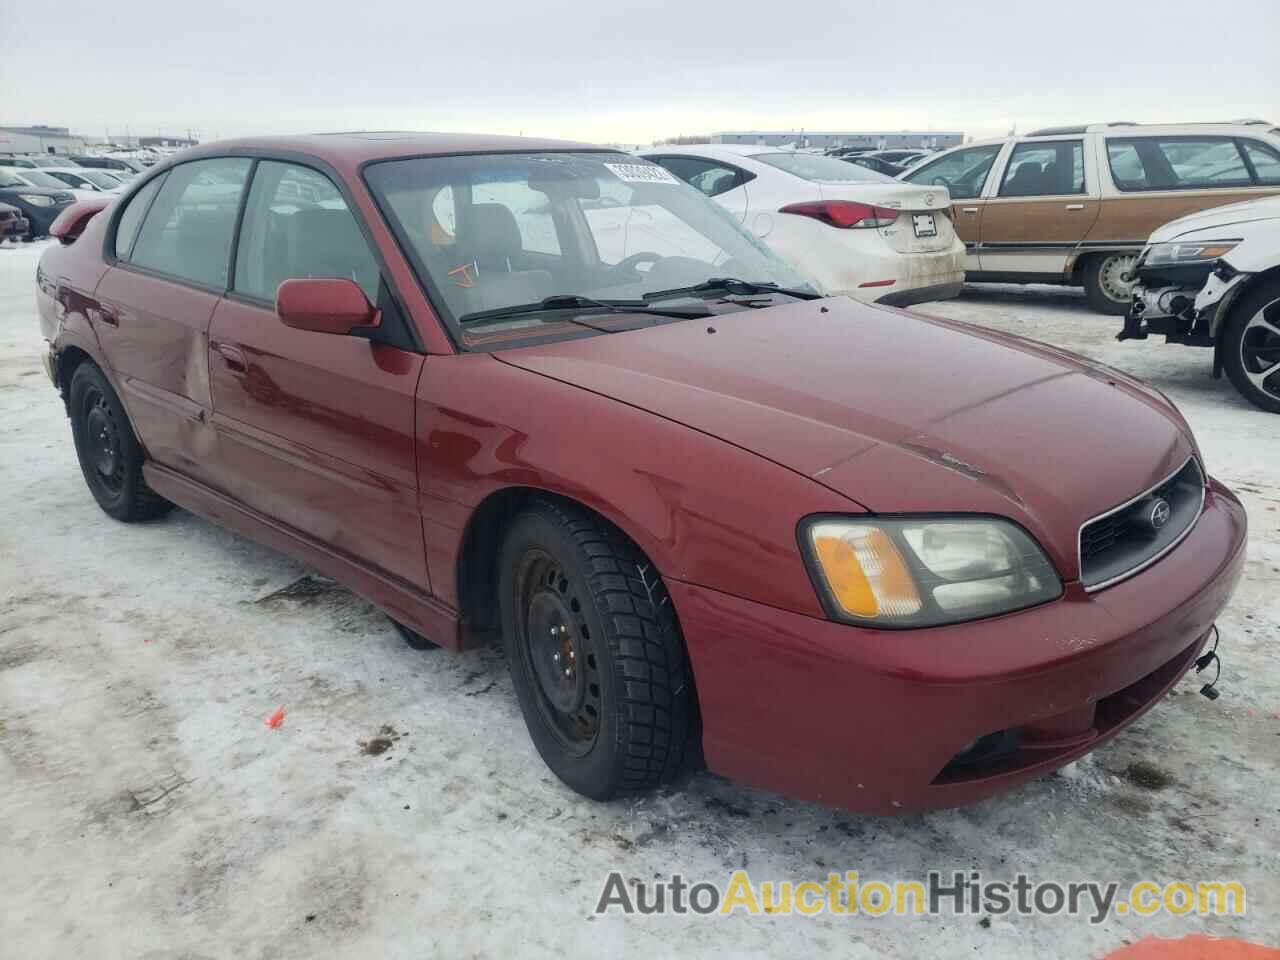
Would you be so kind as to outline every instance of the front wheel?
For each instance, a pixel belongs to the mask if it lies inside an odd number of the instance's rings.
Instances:
[[[1273,280],[1248,293],[1232,308],[1223,331],[1223,365],[1233,384],[1246,399],[1263,410],[1280,413],[1280,280]]]
[[[679,774],[696,744],[697,709],[687,655],[669,595],[653,567],[638,549],[617,531],[576,507],[550,500],[537,502],[515,518],[499,557],[500,604],[505,648],[519,703],[534,744],[551,770],[573,790],[598,801],[657,785]]]
[[[1119,253],[1092,257],[1083,265],[1082,272],[1087,301],[1094,311],[1109,315],[1124,316],[1131,305],[1133,283],[1132,272],[1136,264],[1136,255]]]

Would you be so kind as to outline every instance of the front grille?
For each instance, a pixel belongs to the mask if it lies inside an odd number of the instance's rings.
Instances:
[[[1176,545],[1187,533],[1198,517],[1203,505],[1205,482],[1204,475],[1195,459],[1191,458],[1176,473],[1155,486],[1083,525],[1079,535],[1080,579],[1086,590],[1097,590],[1123,579],[1152,564]]]

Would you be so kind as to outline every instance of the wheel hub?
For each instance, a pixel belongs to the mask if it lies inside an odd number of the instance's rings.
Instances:
[[[113,478],[119,470],[121,462],[121,453],[115,423],[107,411],[100,405],[95,405],[90,409],[85,422],[86,439],[89,449],[90,459],[95,469],[105,478]]]
[[[1102,265],[1099,272],[1099,281],[1104,293],[1111,299],[1120,302],[1128,302],[1132,295],[1133,279],[1124,279],[1129,276],[1136,263],[1136,255],[1118,255],[1107,258]]]
[[[573,617],[568,605],[559,594],[548,590],[541,590],[531,599],[528,618],[530,652],[534,671],[542,691],[553,708],[564,714],[576,714],[583,705],[585,698],[585,673],[577,667],[578,656],[574,640]]]

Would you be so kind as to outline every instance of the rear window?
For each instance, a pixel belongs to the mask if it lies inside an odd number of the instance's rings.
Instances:
[[[809,181],[823,183],[882,182],[894,182],[892,178],[862,166],[838,158],[806,153],[777,152],[751,155],[753,159]]]
[[[1251,186],[1254,182],[1249,169],[1234,140],[1226,137],[1161,137],[1107,139],[1109,165],[1117,188],[1123,191],[1206,189]]]

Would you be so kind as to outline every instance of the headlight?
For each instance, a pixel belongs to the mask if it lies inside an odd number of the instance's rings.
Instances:
[[[1017,610],[1053,599],[1062,594],[1062,583],[1041,549],[1029,535],[1011,522],[993,518],[941,517],[858,519],[819,518],[808,523],[801,535],[828,612],[838,619],[873,627],[924,627],[970,620]]]
[[[45,195],[32,195],[18,194],[20,199],[34,206],[40,207],[53,206],[55,202],[53,198]]]
[[[1188,263],[1200,263],[1217,259],[1230,251],[1242,241],[1236,239],[1223,240],[1164,242],[1150,245],[1143,255],[1143,265],[1148,266],[1155,266]]]

